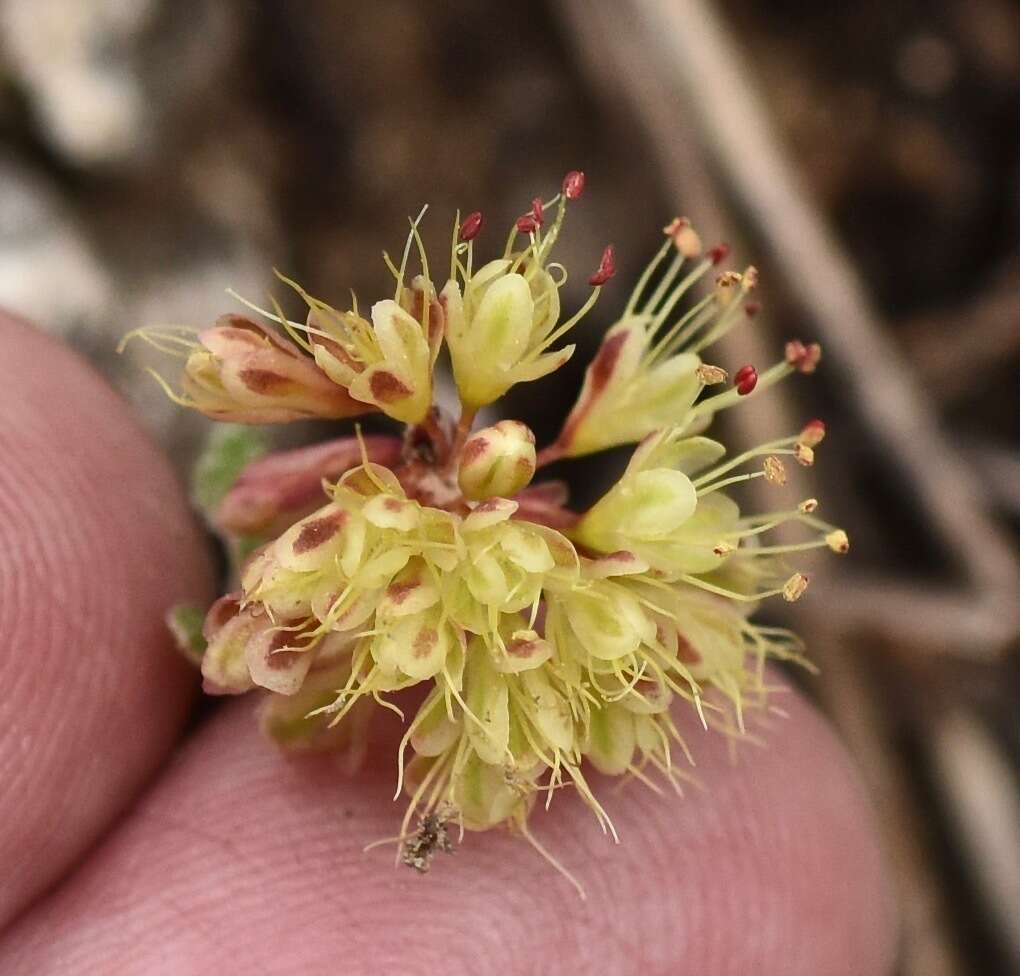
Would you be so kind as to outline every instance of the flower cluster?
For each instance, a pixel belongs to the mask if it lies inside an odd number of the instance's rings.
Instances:
[[[802,647],[792,632],[751,622],[750,611],[767,596],[798,600],[808,579],[785,564],[789,553],[816,547],[846,552],[847,534],[817,519],[813,498],[767,514],[744,514],[727,489],[756,477],[780,487],[787,480],[783,457],[808,466],[825,430],[813,420],[798,433],[730,457],[722,444],[702,434],[716,412],[759,394],[789,373],[814,371],[820,348],[793,340],[774,367],[728,372],[701,359],[703,351],[757,308],[749,299],[758,274],[718,270],[728,254],[723,246],[706,251],[688,221],[676,219],[587,370],[582,390],[557,439],[540,452],[528,427],[511,419],[473,431],[475,416],[514,386],[552,373],[575,351],[559,342],[583,318],[615,271],[613,250],[606,247],[582,307],[565,315],[559,297],[567,272],[550,259],[569,205],[584,192],[584,174],[573,172],[553,200],[536,199],[512,227],[502,255],[476,267],[474,249],[484,223],[478,212],[454,223],[448,279],[437,288],[414,220],[400,265],[387,261],[397,287],[368,312],[335,309],[288,280],[308,308],[303,322],[251,306],[269,325],[230,315],[200,333],[141,331],[151,343],[184,359],[177,400],[218,420],[255,424],[380,412],[407,426],[402,437],[344,438],[251,461],[217,502],[211,518],[222,533],[250,553],[237,571],[237,589],[215,603],[204,619],[201,665],[207,691],[230,694],[265,688],[262,725],[280,743],[301,748],[343,748],[359,756],[376,705],[403,714],[401,690],[424,683],[427,692],[406,726],[398,760],[398,781],[411,799],[401,834],[406,862],[424,871],[434,850],[449,850],[448,821],[478,831],[506,822],[529,838],[528,811],[563,785],[576,788],[608,832],[613,827],[589,784],[588,766],[606,774],[680,781],[677,757],[687,751],[673,718],[675,702],[693,708],[706,726],[739,736],[747,709],[764,704],[766,659],[799,657]],[[563,483],[531,480],[548,463],[626,444],[637,445],[620,480],[586,512],[571,511]],[[460,417],[449,418],[433,404],[434,371],[445,342],[461,404]],[[786,522],[802,525],[810,537],[798,544],[770,544],[769,533]],[[408,281],[408,262],[415,247],[422,271]]]

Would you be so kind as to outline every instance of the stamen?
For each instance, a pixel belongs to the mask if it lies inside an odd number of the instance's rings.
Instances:
[[[809,374],[814,372],[821,358],[821,346],[817,343],[812,343],[806,346],[799,340],[793,340],[785,344],[785,361],[798,371],[805,374]]]
[[[785,468],[780,459],[776,455],[771,455],[766,458],[763,466],[764,476],[768,483],[780,486],[786,485],[787,480],[787,476]]]
[[[725,271],[716,278],[715,295],[721,308],[728,308],[736,296],[736,292],[743,281],[743,277],[735,271]]]
[[[400,297],[404,287],[404,279],[412,245],[417,239],[421,250],[420,236],[418,234],[418,227],[428,209],[427,203],[421,209],[416,218],[409,218],[410,230],[405,244],[397,277],[396,291],[394,300],[399,302]],[[388,257],[385,253],[383,257]]]
[[[584,192],[586,180],[585,175],[582,171],[574,170],[567,173],[562,184],[562,192],[565,198],[569,200],[576,200],[580,198]]]
[[[728,257],[731,249],[729,244],[725,243],[720,243],[709,250],[707,256],[713,265],[718,265]]]
[[[645,268],[638,280],[629,298],[623,314],[628,315],[634,311],[641,296],[644,292],[651,277],[661,264],[670,248],[670,241],[667,240]]]
[[[812,448],[800,442],[794,445],[794,455],[797,463],[803,466],[808,467],[812,466],[814,462],[814,452]]]
[[[483,227],[484,221],[483,214],[479,211],[475,211],[468,214],[461,225],[459,233],[459,239],[464,242],[470,242],[476,237]]]
[[[676,249],[684,258],[691,259],[699,257],[702,252],[702,243],[699,236],[692,228],[688,219],[677,217],[670,224],[663,228],[663,233],[671,239]]]
[[[615,259],[615,251],[613,245],[607,245],[602,254],[599,265],[596,271],[589,279],[589,284],[595,287],[599,287],[603,285],[613,277],[616,272]]]
[[[800,573],[796,573],[785,583],[782,589],[783,598],[788,602],[795,602],[803,595],[807,588],[809,581],[808,577]]]
[[[530,212],[518,217],[515,225],[518,232],[527,235],[533,234],[538,228],[539,224],[533,213]]]
[[[714,385],[725,382],[728,378],[728,374],[724,368],[707,364],[701,364],[696,371],[699,380],[705,385]]]
[[[544,210],[541,198],[533,198],[531,213],[538,228],[544,225]]]
[[[811,449],[821,443],[825,436],[826,430],[825,423],[821,420],[816,418],[808,422],[802,430],[798,438],[798,442]]]
[[[745,396],[751,393],[755,388],[758,382],[758,374],[756,368],[752,365],[748,364],[738,370],[734,377],[737,394],[740,396]]]
[[[842,530],[836,530],[825,535],[825,544],[834,552],[840,554],[846,554],[850,548],[850,544],[848,536],[846,532]]]

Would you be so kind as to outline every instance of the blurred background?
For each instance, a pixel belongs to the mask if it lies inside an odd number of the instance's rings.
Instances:
[[[519,0],[515,4],[205,0],[0,0],[0,304],[69,339],[124,392],[185,473],[208,424],[167,404],[132,358],[113,354],[119,336],[140,324],[203,324],[234,306],[225,287],[260,300],[277,266],[338,305],[353,287],[367,302],[391,287],[379,251],[401,248],[408,216],[429,202],[425,241],[445,254],[454,210],[484,209],[494,252],[502,246],[502,228],[576,166],[589,175],[586,198],[572,209],[559,259],[571,269],[593,269],[605,242],[616,244],[621,273],[580,332],[589,353],[623,304],[623,290],[660,242],[659,230],[675,213],[692,217],[707,243],[729,241],[737,268],[751,261],[761,269],[764,312],[713,357],[726,368],[778,359],[785,337],[819,339],[827,354],[817,375],[728,418],[732,438],[749,442],[772,438],[820,414],[830,429],[815,470],[798,473],[800,494],[822,497],[827,518],[849,528],[855,549],[848,561],[823,563],[796,616],[821,672],[800,680],[840,728],[874,797],[899,892],[903,924],[902,976],[1020,973],[1020,665],[1016,651],[1020,624],[1020,415],[1016,395],[1020,334],[1020,6],[1008,0],[864,0],[855,4],[738,0]],[[547,441],[576,392],[586,356],[512,406]],[[620,459],[599,456],[582,475],[578,500],[590,498]],[[583,301],[585,275],[575,273],[565,303]]]

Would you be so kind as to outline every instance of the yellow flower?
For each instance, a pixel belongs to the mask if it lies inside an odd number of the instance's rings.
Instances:
[[[403,438],[360,438],[254,461],[218,502],[212,521],[228,534],[270,539],[236,569],[240,589],[212,605],[201,636],[178,626],[192,656],[201,649],[205,687],[213,693],[267,692],[260,719],[268,735],[294,748],[342,748],[353,764],[364,752],[364,729],[376,706],[396,711],[407,724],[398,757],[398,789],[411,797],[400,834],[404,862],[422,872],[453,843],[452,825],[478,831],[507,823],[550,858],[528,831],[530,810],[565,786],[576,790],[609,833],[613,829],[587,778],[587,769],[680,786],[689,755],[672,717],[678,708],[693,708],[705,726],[739,738],[749,712],[768,701],[763,666],[768,658],[801,660],[803,648],[791,632],[753,623],[752,612],[764,598],[800,599],[808,580],[785,560],[806,549],[849,550],[847,533],[817,518],[815,498],[748,515],[727,492],[742,482],[762,477],[778,494],[788,481],[783,458],[808,466],[826,431],[817,420],[796,434],[735,454],[702,433],[717,412],[760,394],[789,373],[814,371],[821,350],[793,340],[773,368],[740,367],[722,391],[705,396],[705,388],[727,383],[729,371],[701,361],[702,350],[744,317],[756,273],[721,273],[712,292],[682,309],[692,286],[726,255],[718,248],[701,258],[701,240],[684,220],[669,224],[666,243],[639,282],[619,321],[608,331],[561,435],[540,453],[529,428],[508,418],[471,434],[474,414],[518,383],[547,374],[565,361],[574,348],[552,349],[593,302],[613,269],[611,251],[592,277],[593,295],[579,312],[561,323],[558,291],[565,272],[549,260],[569,201],[579,197],[584,177],[572,172],[548,206],[536,199],[515,226],[502,257],[473,270],[473,242],[483,225],[477,212],[457,226],[448,283],[437,296],[414,221],[392,297],[373,304],[369,318],[334,308],[298,289],[310,309],[303,325],[267,312],[295,341],[280,340],[254,326],[186,350],[190,402],[212,414],[258,408],[270,420],[374,407],[408,426]],[[550,460],[636,443],[626,471],[585,513],[569,509],[565,485],[531,479]],[[295,386],[279,401],[244,400],[233,390],[242,346],[284,364]],[[460,418],[449,417],[433,403],[434,367],[445,334],[462,407]],[[393,693],[419,684],[426,690],[413,715],[404,715]],[[788,522],[810,533],[804,542],[773,544],[768,534]],[[411,242],[418,243],[422,274],[404,285]],[[555,217],[546,229],[546,207],[556,204]]]
[[[121,350],[131,338],[140,337],[163,351],[185,360],[181,377],[182,393],[176,394],[158,374],[153,374],[176,403],[193,408],[215,420],[253,424],[280,423],[309,418],[343,419],[368,412],[372,408],[352,398],[344,387],[335,383],[292,342],[239,315],[224,315],[211,327],[202,331],[142,329],[128,335],[121,345]]]
[[[701,258],[701,244],[685,220],[679,217],[665,229],[667,239],[638,282],[619,321],[610,328],[586,373],[582,391],[555,445],[558,455],[574,457],[642,439],[659,428],[676,425],[690,427],[694,418],[691,409],[705,385],[726,379],[725,371],[704,367],[699,353],[728,332],[747,311],[753,314],[755,307],[744,304],[747,295],[757,284],[757,271],[750,267],[741,274],[726,271],[718,276],[714,290],[687,308],[677,309],[699,281],[726,257],[729,248],[720,245]],[[674,256],[653,287],[652,283],[671,250]]]
[[[581,309],[561,324],[559,290],[566,278],[553,275],[563,268],[550,262],[551,252],[563,225],[567,202],[581,195],[564,181],[563,191],[547,203],[535,199],[529,212],[518,219],[510,234],[503,256],[473,270],[473,242],[480,226],[474,213],[461,227],[452,247],[450,276],[439,297],[446,312],[447,336],[456,381],[463,405],[470,413],[500,398],[516,383],[538,379],[560,368],[572,355],[576,346],[570,345],[554,351],[551,347],[578,323],[597,300],[602,285],[614,274],[612,249],[607,247],[598,271],[589,279],[594,291]],[[555,202],[557,209],[552,225],[545,231],[545,210]],[[519,235],[527,238],[522,249],[514,249]]]

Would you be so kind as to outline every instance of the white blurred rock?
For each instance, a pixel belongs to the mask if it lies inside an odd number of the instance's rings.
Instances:
[[[0,159],[0,283],[0,306],[31,319],[43,328],[65,336],[80,330],[98,327],[110,315],[114,290],[110,276],[55,194],[41,181],[9,161]]]
[[[81,167],[132,162],[143,159],[168,134],[163,127],[178,109],[208,97],[214,78],[231,60],[238,31],[233,4],[225,0],[0,0],[0,46],[7,69],[28,97],[44,137],[60,155]]]
[[[131,53],[135,38],[143,31],[158,4],[154,0],[5,0],[0,5],[0,36],[7,59],[24,86],[48,137],[62,154],[82,165],[118,159],[134,153],[147,136],[145,98],[132,65]]]

